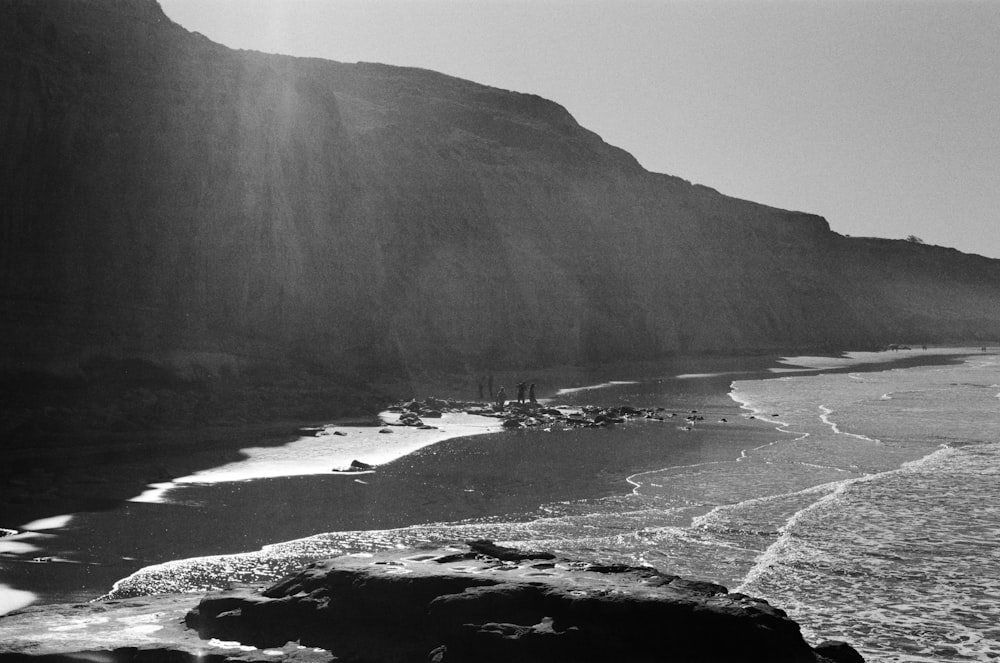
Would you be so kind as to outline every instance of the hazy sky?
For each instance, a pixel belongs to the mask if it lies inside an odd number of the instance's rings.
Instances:
[[[634,155],[644,167],[711,186],[724,193],[779,207],[823,214],[838,233],[898,238],[913,234],[928,242],[1000,259],[1000,2],[781,1],[466,0],[160,0],[166,14],[179,23],[227,46],[352,62],[369,61],[426,68],[502,88],[541,95],[564,105],[580,124]]]

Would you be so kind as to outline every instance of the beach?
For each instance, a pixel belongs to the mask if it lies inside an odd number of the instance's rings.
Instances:
[[[850,430],[840,417],[850,403],[825,395],[819,403],[801,386],[830,383],[843,395],[845,386],[869,385],[864,397],[880,404],[883,393],[865,379],[914,375],[914,386],[928,379],[916,370],[956,370],[956,358],[968,349],[909,353],[870,353],[839,357],[756,358],[742,363],[721,361],[601,372],[586,376],[594,381],[551,390],[550,396],[571,405],[627,403],[639,407],[663,407],[664,421],[641,419],[606,428],[492,431],[493,420],[477,431],[454,429],[442,421],[437,436],[433,443],[406,442],[372,428],[330,426],[328,434],[294,440],[297,463],[312,445],[352,443],[343,449],[316,447],[315,471],[275,477],[268,455],[283,447],[246,448],[243,461],[214,470],[215,482],[198,481],[199,473],[177,479],[156,501],[125,501],[108,510],[80,513],[37,535],[6,540],[37,546],[37,550],[4,555],[0,567],[10,588],[34,593],[41,602],[88,599],[108,592],[116,598],[166,591],[204,591],[235,582],[266,583],[303,564],[324,557],[478,537],[548,547],[580,559],[636,562],[774,597],[776,605],[803,605],[796,619],[809,624],[809,610],[791,586],[781,595],[762,582],[769,576],[762,561],[805,510],[851,481],[888,471],[934,452],[941,440],[902,442],[867,453],[876,436]],[[371,474],[331,473],[363,452],[366,448],[387,454]],[[790,387],[803,398],[798,404],[773,390]],[[900,440],[915,438],[916,429],[900,430]],[[817,621],[817,635],[835,636]]]

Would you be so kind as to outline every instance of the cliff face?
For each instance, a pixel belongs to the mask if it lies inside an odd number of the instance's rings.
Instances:
[[[579,126],[564,108],[535,96],[507,92],[421,70],[366,64],[353,65],[229,50],[171,23],[152,0],[0,0],[0,338],[4,371],[44,368],[69,372],[90,356],[141,357],[174,364],[266,358],[344,367],[366,375],[399,373],[408,367],[532,365],[653,356],[664,353],[862,346],[894,341],[925,342],[1000,338],[1000,262],[909,243],[846,238],[832,232],[823,218],[736,200],[677,178],[646,172],[632,157]]]

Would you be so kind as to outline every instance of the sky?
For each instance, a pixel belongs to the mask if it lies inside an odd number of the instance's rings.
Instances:
[[[351,62],[377,62],[430,69],[496,87],[539,95],[563,105],[581,125],[634,155],[645,168],[710,186],[728,195],[824,216],[835,231],[848,235],[899,238],[914,235],[929,243],[1000,259],[1000,1],[771,0],[160,0],[165,13],[179,24],[230,47]]]

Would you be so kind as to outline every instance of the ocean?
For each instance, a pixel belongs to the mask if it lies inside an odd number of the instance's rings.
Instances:
[[[672,573],[718,582],[733,590],[761,597],[789,612],[812,644],[828,639],[845,639],[872,662],[985,661],[1000,657],[1000,359],[985,352],[942,364],[885,369],[886,353],[859,353],[843,358],[789,358],[768,371],[646,375],[563,391],[554,400],[568,405],[628,403],[638,407],[663,407],[664,421],[641,419],[607,429],[506,431],[448,440],[413,451],[365,475],[277,477],[176,485],[160,503],[134,502],[108,512],[75,515],[71,523],[57,522],[49,539],[33,541],[35,553],[55,556],[56,563],[40,564],[33,589],[55,587],[82,595],[104,586],[110,597],[223,588],[231,582],[269,583],[295,567],[318,558],[474,538],[489,538],[503,544],[555,550],[578,559],[648,564]]]

